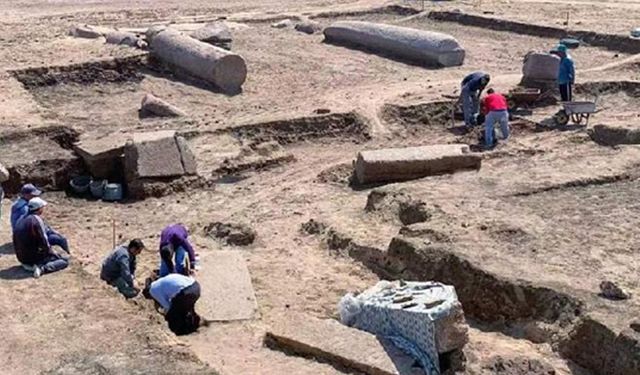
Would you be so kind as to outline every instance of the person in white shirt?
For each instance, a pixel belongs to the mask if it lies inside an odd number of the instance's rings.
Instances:
[[[168,323],[170,329],[177,335],[185,335],[197,331],[200,325],[201,318],[195,311],[195,305],[200,296],[200,286],[198,282],[191,277],[176,273],[172,273],[146,285],[143,294],[147,300],[151,298],[159,304],[165,312],[165,319]]]

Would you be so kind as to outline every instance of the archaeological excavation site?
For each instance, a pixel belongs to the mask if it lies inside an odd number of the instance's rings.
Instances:
[[[0,374],[147,374],[294,375],[339,374],[400,375],[640,375],[640,0],[610,1],[582,0],[330,0],[266,1],[138,0],[0,0],[0,316]],[[119,256],[118,280],[104,276],[115,256]],[[179,318],[191,322],[194,329],[175,328]]]

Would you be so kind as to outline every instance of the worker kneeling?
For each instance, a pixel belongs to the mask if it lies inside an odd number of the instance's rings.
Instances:
[[[497,140],[494,140],[494,127],[496,123],[500,123],[500,129],[504,140],[508,139],[510,135],[509,126],[509,116],[507,100],[503,95],[495,92],[491,87],[487,92],[487,93],[482,102],[483,111],[486,115],[485,120],[485,135],[484,133],[485,148],[489,149],[493,147]]]
[[[62,257],[53,250],[47,235],[47,225],[42,217],[47,202],[39,198],[32,198],[28,203],[28,214],[18,222],[13,232],[13,243],[16,256],[18,260],[26,270],[33,272],[33,277],[38,278],[44,273],[52,273],[63,269],[67,267],[69,263],[68,259]]]
[[[117,288],[119,292],[127,298],[132,298],[138,295],[139,291],[135,284],[136,258],[145,248],[143,242],[139,239],[135,239],[129,242],[128,246],[121,245],[117,247],[107,256],[103,262],[101,272],[101,279],[105,281],[109,284]]]
[[[161,306],[165,314],[165,319],[168,323],[170,329],[177,335],[185,335],[196,331],[200,325],[201,318],[195,311],[195,305],[200,296],[200,285],[196,280],[190,277],[175,273],[173,273],[146,284],[143,294],[147,300],[151,298]]]

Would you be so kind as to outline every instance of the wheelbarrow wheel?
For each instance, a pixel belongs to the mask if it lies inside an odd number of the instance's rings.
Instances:
[[[567,125],[570,119],[570,116],[564,111],[566,110],[559,110],[554,116],[554,122],[559,126],[563,126]]]

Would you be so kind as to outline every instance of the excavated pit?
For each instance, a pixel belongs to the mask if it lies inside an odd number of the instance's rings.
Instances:
[[[31,130],[10,132],[0,135],[0,145],[2,145],[2,155],[0,155],[0,162],[8,168],[10,175],[9,180],[2,185],[7,194],[16,194],[24,183],[32,183],[47,190],[62,190],[66,189],[71,178],[83,174],[85,169],[81,160],[72,152],[72,144],[77,141],[79,134],[73,129],[62,126],[51,126]]]
[[[467,317],[473,325],[485,330],[495,330],[503,332],[512,337],[524,339],[537,343],[550,343],[556,353],[582,367],[575,374],[584,374],[585,369],[595,374],[618,375],[637,374],[640,369],[640,334],[630,328],[619,332],[591,317],[582,299],[574,296],[572,291],[562,291],[555,287],[535,285],[529,282],[502,277],[485,270],[453,251],[451,239],[444,233],[419,225],[405,226],[400,230],[400,234],[392,239],[387,249],[380,249],[359,244],[353,239],[320,222],[312,220],[302,225],[301,230],[306,233],[321,236],[329,249],[358,261],[385,279],[425,280],[435,280],[454,285]],[[527,374],[536,369],[545,374],[551,367],[536,362],[534,367],[528,367],[529,359],[525,358],[512,359],[494,358],[497,363],[486,368],[499,373],[522,373]],[[501,226],[494,230],[493,236],[504,237],[510,241],[527,241],[528,233]]]
[[[30,90],[37,88],[72,83],[85,85],[90,84],[102,84],[132,82],[138,82],[142,80],[143,76],[140,71],[147,63],[147,54],[141,54],[124,58],[118,58],[93,62],[82,63],[60,66],[30,68],[12,71],[13,76],[24,85],[24,87]]]

